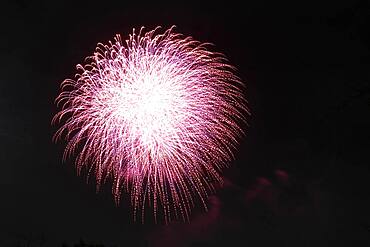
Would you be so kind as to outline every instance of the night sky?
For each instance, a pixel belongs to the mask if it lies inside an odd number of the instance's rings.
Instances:
[[[230,1],[201,3],[201,1],[175,1],[164,4],[157,1],[61,1],[46,1],[8,0],[0,4],[0,110],[2,114],[0,121],[0,246],[250,246],[370,246],[369,184],[370,180],[369,150],[370,100],[370,5],[368,1],[298,1],[293,2],[272,1],[245,1],[244,5]],[[175,222],[167,226],[153,223],[149,216],[146,225],[133,221],[128,201],[124,199],[119,207],[115,206],[108,183],[97,195],[94,182],[86,183],[86,177],[76,175],[73,158],[63,163],[62,158],[64,143],[54,144],[51,139],[57,127],[51,125],[52,116],[58,111],[53,101],[59,92],[59,85],[65,78],[73,78],[76,65],[92,54],[98,42],[107,43],[117,32],[124,36],[142,26],[151,29],[159,25],[166,29],[176,24],[176,31],[201,41],[215,43],[215,50],[223,52],[238,70],[238,75],[246,84],[246,94],[252,114],[248,121],[249,126],[231,167],[225,171],[225,186],[209,199],[209,212],[196,207],[189,223]]]

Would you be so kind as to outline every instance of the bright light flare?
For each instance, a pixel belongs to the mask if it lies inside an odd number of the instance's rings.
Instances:
[[[206,50],[211,44],[204,44],[174,32],[173,27],[160,34],[157,28],[142,35],[143,27],[137,35],[134,30],[124,43],[118,34],[113,41],[106,45],[98,44],[94,55],[87,58],[85,65],[76,65],[79,72],[75,80],[67,79],[61,84],[61,92],[56,101],[60,109],[52,121],[63,123],[55,135],[56,140],[63,137],[67,140],[64,159],[77,152],[76,165],[79,173],[83,167],[96,177],[97,188],[109,178],[113,179],[113,193],[118,204],[124,190],[130,195],[135,219],[139,209],[144,217],[144,207],[151,207],[157,219],[158,209],[162,211],[166,222],[179,217],[188,220],[196,198],[200,199],[206,209],[206,199],[214,190],[214,185],[222,183],[221,172],[231,161],[240,139],[244,133],[241,127],[248,112],[243,93],[243,85],[223,55]]]

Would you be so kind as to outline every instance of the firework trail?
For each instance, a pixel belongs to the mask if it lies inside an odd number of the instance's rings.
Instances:
[[[97,188],[109,178],[113,179],[112,191],[118,204],[123,191],[130,195],[135,219],[140,210],[144,219],[144,208],[148,207],[153,208],[155,220],[160,209],[167,223],[174,218],[188,219],[196,201],[200,201],[206,209],[206,197],[215,190],[213,185],[223,183],[220,174],[232,159],[234,152],[243,133],[241,126],[248,111],[242,93],[243,85],[234,73],[234,69],[222,54],[207,51],[208,44],[204,44],[174,32],[173,27],[158,35],[158,28],[143,34],[143,27],[137,35],[134,31],[124,43],[118,34],[113,41],[106,45],[99,43],[93,56],[87,58],[85,65],[76,65],[79,72],[76,76],[76,80],[67,79],[61,85],[61,92],[56,101],[61,109],[52,120],[63,124],[53,137],[57,140],[63,137],[67,140],[64,159],[77,152],[76,163],[78,172],[85,168],[96,177]]]

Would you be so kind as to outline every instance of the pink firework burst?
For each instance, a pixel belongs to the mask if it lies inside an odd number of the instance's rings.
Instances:
[[[143,27],[137,35],[134,31],[124,43],[118,34],[113,41],[106,45],[99,43],[93,56],[87,58],[87,65],[76,65],[79,72],[75,80],[67,79],[61,84],[61,92],[56,101],[61,109],[52,120],[63,123],[53,138],[57,139],[64,137],[67,141],[64,159],[77,152],[76,163],[78,172],[85,167],[96,176],[97,188],[108,178],[114,179],[112,191],[118,204],[124,190],[130,196],[135,218],[139,209],[144,216],[144,207],[152,207],[156,219],[159,209],[162,211],[166,222],[180,216],[187,221],[196,201],[202,202],[205,208],[208,195],[214,191],[214,185],[222,183],[221,172],[231,161],[243,132],[241,126],[248,111],[242,94],[243,85],[234,72],[233,68],[222,54],[208,51],[209,44],[204,44],[174,32],[173,27],[162,33],[158,33],[158,28],[143,34]]]

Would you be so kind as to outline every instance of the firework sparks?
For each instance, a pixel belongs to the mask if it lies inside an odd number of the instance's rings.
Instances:
[[[223,55],[219,53],[214,53],[207,50],[208,44],[201,43],[193,39],[174,32],[173,27],[157,35],[158,28],[143,34],[143,27],[137,35],[134,31],[124,43],[118,34],[113,41],[106,45],[99,43],[93,56],[87,58],[87,65],[76,65],[80,73],[76,75],[76,80],[66,79],[61,86],[61,92],[56,101],[61,110],[55,115],[53,122],[61,122],[62,125],[53,138],[57,140],[63,137],[67,140],[64,159],[77,152],[76,163],[78,173],[84,167],[94,174],[98,188],[108,177],[113,179],[112,191],[118,204],[124,190],[130,195],[135,217],[140,209],[143,217],[145,207],[152,207],[156,219],[159,209],[162,211],[166,222],[179,217],[188,220],[196,200],[201,201],[206,209],[206,199],[214,190],[214,184],[223,183],[220,174],[232,159],[239,140],[243,133],[240,125],[248,112],[242,92],[243,85]]]

